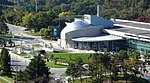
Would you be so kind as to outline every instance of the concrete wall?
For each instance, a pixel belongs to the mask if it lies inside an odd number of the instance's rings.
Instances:
[[[92,16],[91,19],[92,22],[90,23],[93,25],[101,25],[105,27],[113,27],[113,22],[110,20],[108,20],[104,18],[100,17]]]
[[[105,18],[95,16],[89,15],[84,15],[84,21],[92,25],[96,26],[101,25],[105,27],[113,27],[113,21],[105,19]]]

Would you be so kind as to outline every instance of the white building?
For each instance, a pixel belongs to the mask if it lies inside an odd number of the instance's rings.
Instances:
[[[91,50],[95,50],[108,51],[113,50],[114,45],[115,41],[119,41],[121,40],[122,42],[122,37],[112,36],[114,35],[109,35],[108,33],[104,33],[103,29],[104,30],[106,28],[110,28],[114,27],[113,22],[110,20],[105,19],[100,17],[88,15],[84,15],[84,19],[83,20],[79,19],[75,19],[75,21],[71,23],[66,23],[67,26],[62,30],[61,35],[61,47],[64,48],[71,48]],[[116,49],[118,49],[118,48],[114,48]]]
[[[150,23],[134,22],[135,21],[122,20],[116,19],[115,22],[100,17],[88,15],[84,15],[84,19],[75,19],[75,21],[70,23],[66,23],[67,26],[63,29],[61,33],[60,46],[63,48],[71,48],[85,50],[90,50],[109,51],[118,51],[123,49],[127,49],[129,48],[134,51],[137,51],[141,53],[150,53]]]

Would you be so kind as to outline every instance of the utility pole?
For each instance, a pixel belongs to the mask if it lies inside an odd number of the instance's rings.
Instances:
[[[20,5],[19,0],[17,0],[17,7],[19,8]]]
[[[36,13],[38,11],[37,2],[37,0],[35,0],[35,7]]]
[[[18,61],[17,63],[18,59],[16,55],[16,61],[17,59],[16,64],[16,83],[18,83]]]

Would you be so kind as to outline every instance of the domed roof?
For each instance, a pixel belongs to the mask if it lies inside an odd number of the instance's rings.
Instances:
[[[76,30],[86,28],[91,26],[91,25],[86,23],[83,21],[75,21],[71,23],[66,23],[67,26],[61,31],[64,33],[65,33]]]

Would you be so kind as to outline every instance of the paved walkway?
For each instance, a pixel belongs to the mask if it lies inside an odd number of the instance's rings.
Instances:
[[[8,80],[0,76],[0,80],[1,79],[9,83],[13,83]],[[1,83],[1,82],[0,81],[0,83]]]
[[[32,61],[27,58],[22,57],[18,55],[11,52],[9,52],[11,59],[11,67],[12,67],[14,71],[25,70],[26,68],[26,66],[28,66],[30,61]]]

